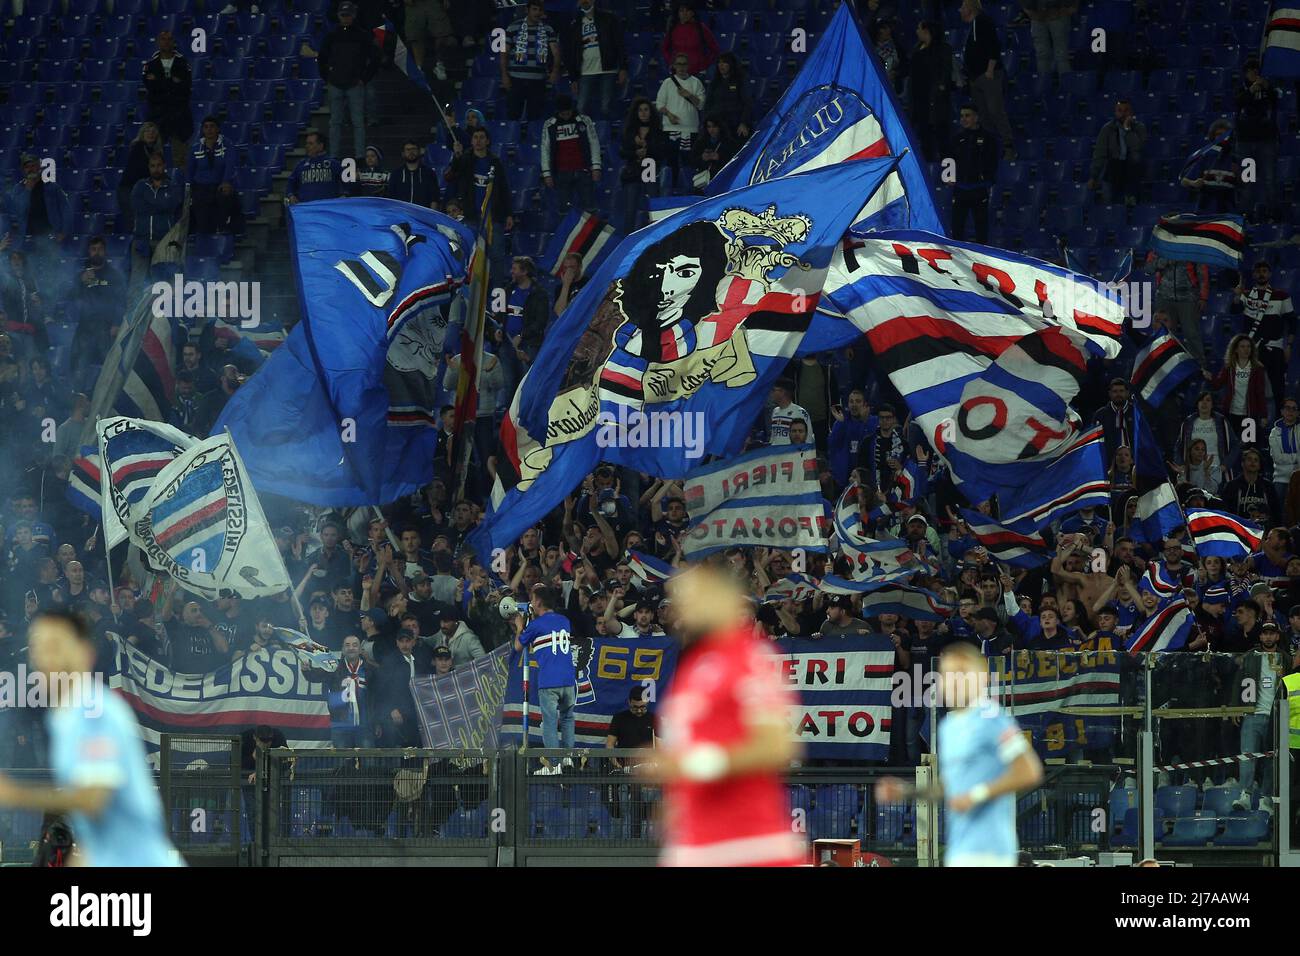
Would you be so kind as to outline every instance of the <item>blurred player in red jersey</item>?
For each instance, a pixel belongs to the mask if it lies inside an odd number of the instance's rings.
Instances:
[[[788,724],[794,697],[782,681],[756,627],[751,605],[726,570],[702,564],[673,577],[668,584],[683,650],[670,691],[661,706],[655,777],[664,784],[664,866],[793,866],[806,862],[807,850],[794,832],[786,789],[780,777],[797,753]]]

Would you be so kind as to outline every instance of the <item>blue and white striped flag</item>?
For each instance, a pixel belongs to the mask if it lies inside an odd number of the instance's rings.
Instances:
[[[1295,4],[1293,0],[1275,0],[1275,5],[1267,21],[1261,63],[1262,75],[1282,79],[1300,78],[1300,5]]]
[[[106,546],[112,548],[127,539],[129,527],[133,519],[133,508],[145,498],[159,474],[185,450],[197,444],[197,440],[172,426],[159,422],[116,416],[100,420],[97,424],[100,463],[100,497]]]
[[[1215,556],[1228,560],[1240,560],[1259,549],[1263,538],[1263,529],[1247,522],[1235,515],[1209,509],[1194,509],[1187,512],[1188,529],[1200,557]]]
[[[1132,387],[1145,401],[1157,408],[1200,370],[1196,362],[1167,328],[1160,327],[1147,344],[1135,357],[1130,379]]]
[[[1169,260],[1202,263],[1216,267],[1235,269],[1239,267],[1246,247],[1243,216],[1236,214],[1220,214],[1201,216],[1190,214],[1176,214],[1161,217],[1151,231],[1151,249],[1159,256]]]
[[[171,575],[180,587],[210,599],[230,590],[248,598],[279,594],[290,586],[288,574],[261,505],[228,433],[200,441],[179,455],[158,474],[144,499],[132,509],[131,540],[140,547],[150,568]]]
[[[1178,650],[1186,645],[1195,628],[1195,618],[1181,594],[1161,605],[1156,612],[1135,628],[1129,638],[1126,649],[1130,655],[1135,656],[1144,653]]]

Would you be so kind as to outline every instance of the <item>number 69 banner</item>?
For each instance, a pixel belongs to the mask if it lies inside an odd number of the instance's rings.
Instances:
[[[657,710],[659,700],[667,690],[676,667],[679,645],[670,637],[647,637],[628,639],[599,636],[592,639],[573,638],[573,647],[577,655],[578,691],[575,718],[575,744],[581,747],[604,748],[608,727],[614,715],[627,709],[629,692],[635,687],[642,688],[652,713]],[[503,746],[518,746],[521,740],[523,717],[522,655],[514,654],[511,659],[509,679],[503,708],[499,740]],[[529,683],[529,746],[541,746],[542,739],[535,673]]]

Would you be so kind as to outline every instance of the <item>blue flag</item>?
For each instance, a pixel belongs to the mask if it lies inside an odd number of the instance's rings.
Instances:
[[[1140,407],[1136,405],[1133,410],[1135,427],[1133,454],[1135,467],[1135,486],[1138,493],[1137,522],[1131,530],[1132,534],[1159,548],[1172,533],[1186,524],[1175,490],[1168,480],[1169,476],[1160,447]]]
[[[1292,0],[1275,0],[1265,31],[1264,47],[1261,62],[1261,71],[1264,76],[1288,79],[1300,78],[1300,7]]]
[[[711,180],[705,195],[714,196],[749,185],[856,159],[889,156],[901,157],[897,171],[872,198],[860,195],[865,204],[853,221],[865,229],[910,228],[944,234],[920,153],[881,64],[864,38],[851,4],[842,4],[788,89],[736,156]]]
[[[481,556],[508,544],[562,500],[601,459],[654,475],[681,477],[706,454],[732,455],[743,445],[770,386],[794,354],[820,296],[830,258],[856,211],[845,206],[842,196],[869,195],[896,166],[892,158],[842,164],[704,200],[677,215],[636,232],[621,244],[547,333],[536,360],[519,387],[502,426],[502,442],[518,480],[491,518],[481,523],[470,543]]]
[[[1202,263],[1216,267],[1235,269],[1239,267],[1246,245],[1243,217],[1239,214],[1225,214],[1204,215],[1182,214],[1162,216],[1152,230],[1150,248],[1159,256],[1169,260]]]
[[[284,343],[229,401],[213,431],[231,430],[257,489],[320,505],[384,504],[412,492],[432,479],[439,389],[437,370],[447,323],[441,308],[464,282],[475,237],[468,228],[437,212],[386,198],[351,198],[298,204],[290,208],[291,247],[303,315]]]

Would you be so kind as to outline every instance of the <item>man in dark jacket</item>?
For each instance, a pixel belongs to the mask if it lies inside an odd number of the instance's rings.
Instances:
[[[596,9],[594,0],[578,0],[578,13],[561,36],[561,57],[566,71],[578,84],[577,110],[579,114],[591,115],[598,97],[600,118],[613,118],[615,86],[627,83],[626,56],[623,27],[618,17],[608,12]]]
[[[550,304],[546,291],[536,280],[536,265],[530,257],[516,257],[511,264],[511,287],[507,295],[507,312],[503,319],[509,341],[531,361],[540,345],[550,314]]]
[[[35,250],[38,243],[51,241],[60,245],[72,230],[72,209],[66,193],[54,182],[45,182],[42,177],[40,159],[33,153],[24,153],[20,158],[23,177],[10,188],[5,199],[7,210],[0,209],[0,225],[6,221],[15,247],[19,249]],[[7,230],[0,228],[0,235]]]
[[[235,189],[236,163],[235,149],[221,135],[219,122],[215,116],[206,116],[201,123],[200,136],[193,147],[190,173],[191,195],[192,232],[196,234],[210,234],[220,232],[238,232],[243,227],[238,195]]]
[[[1244,66],[1242,83],[1236,93],[1236,131],[1239,155],[1255,159],[1256,178],[1254,183],[1242,185],[1248,201],[1238,204],[1254,222],[1275,217],[1277,212],[1275,199],[1276,165],[1279,136],[1277,117],[1281,92],[1260,74],[1260,63],[1252,57]]]
[[[149,177],[135,184],[131,198],[135,224],[132,252],[132,268],[131,283],[133,287],[145,281],[150,269],[155,249],[175,223],[181,211],[184,200],[184,190],[167,175],[165,162],[161,154],[155,154],[149,160]]]
[[[961,130],[955,139],[953,146],[956,179],[954,184],[952,222],[952,238],[960,240],[966,238],[966,222],[968,217],[973,219],[975,239],[977,243],[987,243],[989,227],[989,197],[996,173],[998,144],[996,137],[981,127],[979,109],[971,102],[963,106],[960,115]]]
[[[72,345],[71,368],[74,380],[85,366],[101,363],[111,344],[113,334],[122,316],[125,303],[126,281],[120,270],[108,259],[106,241],[103,236],[92,236],[88,246],[88,255],[78,272],[73,284],[77,326]]]
[[[1124,378],[1113,378],[1109,385],[1109,402],[1095,413],[1093,423],[1102,427],[1105,458],[1107,466],[1111,463],[1118,448],[1124,445],[1132,450],[1135,433],[1135,407],[1131,401],[1128,384]]]
[[[408,140],[403,144],[402,164],[391,173],[386,188],[386,197],[437,210],[442,199],[436,171],[423,163],[423,149],[413,140]]]
[[[339,26],[326,35],[319,52],[318,65],[321,76],[326,83],[330,113],[330,151],[336,157],[341,157],[344,110],[348,112],[353,134],[353,149],[351,155],[359,160],[364,156],[365,124],[365,89],[379,68],[380,57],[371,32],[356,22],[357,6],[350,0],[345,0],[338,7]]]
[[[171,142],[173,164],[182,169],[186,166],[188,151],[186,145],[193,131],[190,102],[192,82],[192,72],[186,59],[176,51],[175,40],[170,30],[162,30],[157,37],[158,50],[145,64],[143,70],[143,82],[146,89],[148,106],[147,118],[158,124],[163,138]]]
[[[396,638],[397,653],[387,656],[374,681],[372,701],[373,712],[379,735],[379,745],[383,747],[419,747],[421,742],[417,713],[410,687],[412,677],[434,673],[431,650],[409,631],[399,631]]]
[[[457,141],[453,146],[454,157],[449,174],[450,193],[460,201],[467,221],[476,227],[480,219],[483,203],[491,183],[491,206],[489,212],[494,225],[488,252],[494,280],[504,271],[505,233],[513,230],[512,199],[505,164],[490,151],[491,137],[484,127],[476,127],[471,134],[469,150],[464,150]]]
[[[995,22],[982,8],[982,0],[963,0],[960,10],[961,21],[970,25],[963,49],[963,65],[964,77],[970,88],[970,92],[985,123],[998,134],[1004,149],[1003,158],[1012,162],[1016,157],[1013,142],[1013,133],[1004,104],[1005,73],[1000,62],[1001,49]]]
[[[1104,189],[1104,200],[1109,204],[1122,203],[1135,206],[1142,178],[1142,155],[1147,136],[1146,128],[1135,116],[1131,101],[1122,97],[1117,101],[1113,119],[1105,124],[1100,131],[1094,147],[1090,168],[1088,186],[1095,190],[1100,182]]]

